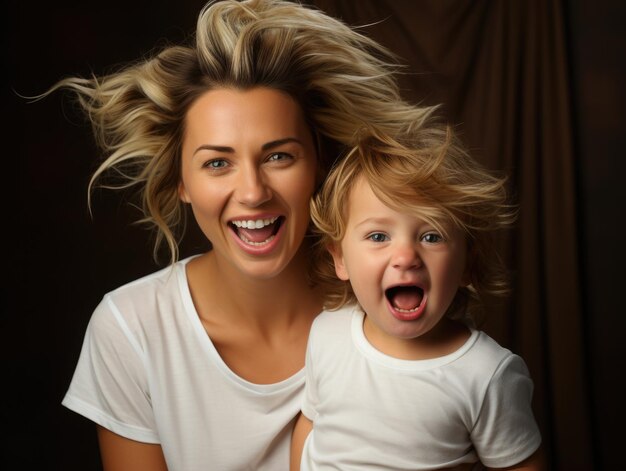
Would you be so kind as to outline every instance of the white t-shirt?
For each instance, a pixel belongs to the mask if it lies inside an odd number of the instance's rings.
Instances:
[[[488,467],[506,467],[519,462],[530,456],[540,445],[541,437],[531,409],[533,385],[523,360],[498,344],[483,332],[473,330],[465,344],[454,353],[435,359],[412,361],[392,358],[375,349],[366,339],[363,332],[363,312],[352,306],[333,312],[323,312],[314,321],[307,350],[305,398],[302,411],[315,424],[305,443],[302,459],[302,470],[404,470],[435,469],[480,461]]]
[[[68,391],[62,402],[65,406],[122,436],[139,441],[161,445],[170,471],[199,471],[262,470],[275,471],[288,469],[289,445],[294,418],[300,410],[304,383],[304,370],[279,383],[266,385],[253,384],[234,374],[222,360],[203,327],[192,302],[185,271],[186,259],[168,268],[128,284],[107,294],[96,309],[88,326],[78,364]]]

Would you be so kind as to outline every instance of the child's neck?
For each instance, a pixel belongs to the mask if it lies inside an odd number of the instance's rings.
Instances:
[[[470,336],[470,330],[460,322],[444,318],[429,332],[417,338],[405,339],[383,335],[372,324],[366,314],[363,327],[364,335],[372,346],[381,352],[392,357],[405,360],[425,360],[437,358],[450,354],[458,350],[467,340]]]

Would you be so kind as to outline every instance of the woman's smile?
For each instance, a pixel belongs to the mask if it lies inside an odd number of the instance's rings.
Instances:
[[[234,235],[236,242],[240,244],[243,250],[253,254],[270,253],[274,247],[280,240],[282,224],[284,217],[280,216],[272,216],[263,218],[236,220],[229,222],[229,227]]]

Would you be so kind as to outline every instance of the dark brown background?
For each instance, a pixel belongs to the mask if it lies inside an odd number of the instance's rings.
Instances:
[[[519,225],[502,247],[514,273],[514,293],[509,303],[495,307],[484,329],[526,359],[535,381],[535,410],[542,429],[552,470],[619,469],[626,422],[622,373],[626,327],[621,305],[626,259],[622,243],[624,188],[624,64],[626,7],[622,1],[484,0],[310,0],[353,24],[380,22],[364,30],[402,56],[411,74],[403,78],[403,88],[409,101],[445,104],[442,111],[456,125],[474,154],[492,168],[511,174],[511,187],[522,206]],[[91,219],[86,204],[86,187],[96,154],[88,127],[60,94],[30,105],[15,94],[34,95],[65,75],[105,72],[108,68],[150,52],[153,47],[182,39],[192,30],[203,1],[175,2],[136,0],[33,2],[10,0],[2,3],[2,146],[3,230],[5,250],[0,317],[1,419],[5,437],[0,443],[2,469],[99,470],[100,466],[93,424],[59,405],[76,363],[88,318],[104,292],[154,270],[149,235],[130,223],[138,214],[119,196],[98,192]],[[186,241],[183,255],[202,248],[193,238]]]

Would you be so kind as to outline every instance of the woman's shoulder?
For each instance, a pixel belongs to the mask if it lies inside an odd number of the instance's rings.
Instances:
[[[170,291],[175,291],[180,287],[180,283],[186,279],[185,266],[194,257],[190,257],[185,259],[178,261],[168,266],[128,282],[106,293],[103,298],[111,298],[117,300],[125,299],[143,301],[147,298],[152,298],[155,293],[167,294]]]
[[[178,262],[125,284],[105,294],[93,314],[92,323],[111,322],[114,317],[117,323],[123,322],[129,325],[144,324],[154,321],[159,322],[158,318],[165,314],[172,316],[187,309],[190,303],[186,278],[185,267],[190,258]]]

